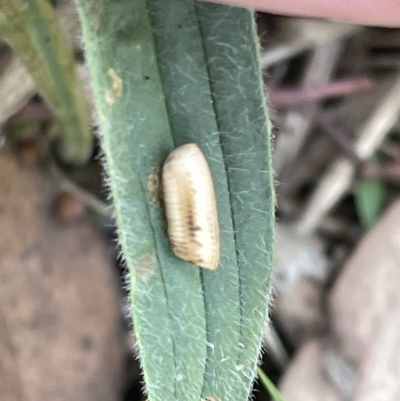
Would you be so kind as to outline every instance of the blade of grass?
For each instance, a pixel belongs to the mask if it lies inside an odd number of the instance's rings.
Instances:
[[[260,380],[274,401],[285,401],[279,391],[274,384],[269,378],[263,371],[259,366],[257,370]]]
[[[39,91],[61,123],[63,130],[63,135],[59,144],[60,155],[64,161],[74,164],[80,164],[86,162],[91,154],[92,146],[91,121],[88,103],[85,97],[82,85],[75,66],[72,48],[65,38],[54,10],[48,0],[0,0],[0,32],[8,40],[16,54],[24,64],[36,83]]]
[[[383,180],[379,177],[368,177],[357,180],[355,187],[354,194],[355,202],[359,218],[363,226],[366,228],[372,227],[379,217],[384,203],[385,190]],[[372,164],[377,164],[378,160],[375,156],[371,161]]]

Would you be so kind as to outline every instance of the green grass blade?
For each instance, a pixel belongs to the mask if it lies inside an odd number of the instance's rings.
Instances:
[[[273,399],[275,401],[285,401],[279,391],[274,384],[269,378],[263,371],[262,369],[258,367],[257,371],[260,379],[265,388],[269,393]]]
[[[48,0],[0,0],[0,32],[10,43],[16,54],[25,65],[36,82],[40,92],[62,124],[64,134],[60,144],[60,154],[66,162],[79,164],[86,162],[90,155],[92,148],[92,137],[90,127],[90,113],[80,80],[75,67],[72,49],[64,37],[56,15]]]
[[[385,188],[383,180],[379,177],[364,177],[366,178],[361,178],[356,181],[354,195],[356,207],[360,221],[365,228],[369,228],[372,227],[379,217],[382,209],[385,198]],[[374,157],[370,160],[373,165],[379,165],[378,157]]]

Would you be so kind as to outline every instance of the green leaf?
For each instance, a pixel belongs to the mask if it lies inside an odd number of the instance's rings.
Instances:
[[[184,0],[122,0],[117,3],[110,0],[78,0],[78,9],[82,20],[88,63],[91,72],[103,146],[118,229],[119,239],[131,276],[132,314],[150,401],[198,401],[205,398],[227,401],[247,401],[255,375],[268,303],[272,257],[274,205],[271,164],[269,123],[267,118],[260,71],[253,16],[248,10]],[[156,196],[157,175],[168,153],[176,146],[186,142],[196,142],[204,152],[210,166],[216,192],[221,238],[221,262],[217,271],[207,271],[175,257],[170,248],[165,228],[165,217]]]

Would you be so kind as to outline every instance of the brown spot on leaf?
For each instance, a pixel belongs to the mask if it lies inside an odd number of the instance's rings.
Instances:
[[[111,80],[111,89],[107,90],[106,93],[106,101],[109,106],[112,106],[117,98],[121,97],[122,93],[122,89],[123,83],[122,79],[118,76],[113,68],[108,69],[108,75],[110,76]]]
[[[155,259],[155,255],[152,253],[148,252],[143,254],[137,259],[137,260],[135,268],[137,273],[137,276],[139,280],[145,280],[150,277],[153,273],[155,268],[156,261]]]
[[[159,174],[155,171],[148,175],[147,190],[151,192],[152,194],[152,198],[153,202],[158,203],[159,203],[160,197],[161,187]]]

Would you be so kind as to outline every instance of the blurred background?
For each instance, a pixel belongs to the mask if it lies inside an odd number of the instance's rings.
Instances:
[[[259,13],[257,19],[266,97],[273,125],[274,161],[277,197],[277,221],[273,294],[270,306],[270,319],[265,328],[265,347],[261,363],[262,369],[278,386],[286,401],[400,401],[400,293],[397,288],[400,281],[400,29],[373,28],[316,20],[282,17]],[[4,41],[0,40],[0,401],[143,401],[142,376],[135,355],[135,336],[129,313],[126,271],[116,246],[115,228],[103,184],[100,147],[95,143],[89,165],[78,168],[64,165],[52,157],[44,138],[53,135],[54,117],[38,94],[34,82]],[[84,63],[79,21],[72,1],[64,0],[57,10],[62,25],[75,50],[76,60],[87,95],[91,99],[88,71]],[[254,400],[265,401],[270,399],[262,384],[257,381],[254,391]]]

